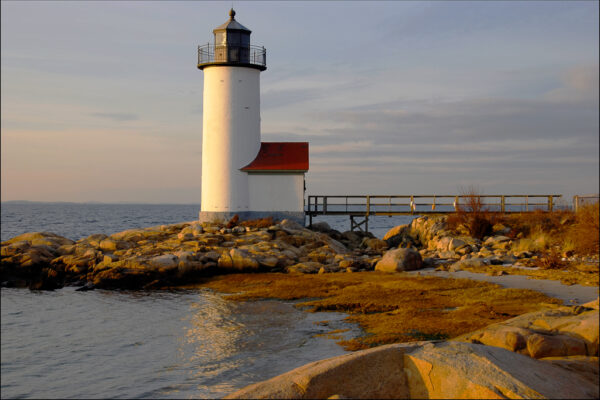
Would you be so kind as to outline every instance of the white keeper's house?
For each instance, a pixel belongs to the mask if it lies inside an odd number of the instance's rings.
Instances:
[[[266,69],[266,48],[249,44],[251,31],[235,20],[235,11],[231,8],[229,20],[213,30],[215,43],[198,46],[198,68],[204,71],[202,165],[202,186],[200,222],[225,221],[237,214],[243,220],[272,216],[276,219],[290,218],[304,224],[304,197],[305,185],[304,176],[309,168],[308,142],[261,142],[260,119],[260,73]]]

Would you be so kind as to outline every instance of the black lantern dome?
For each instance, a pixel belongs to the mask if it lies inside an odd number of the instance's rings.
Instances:
[[[213,30],[214,38],[214,45],[208,44],[198,47],[198,68],[201,69],[213,65],[226,65],[250,67],[260,69],[261,71],[266,69],[266,51],[264,47],[254,46],[250,46],[250,40],[251,30],[250,30],[235,20],[235,12],[232,8],[229,13],[230,19],[226,22]]]

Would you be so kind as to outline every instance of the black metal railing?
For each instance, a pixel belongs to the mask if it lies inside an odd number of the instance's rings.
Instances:
[[[253,65],[266,68],[266,49],[261,46],[255,46],[249,45],[243,46],[206,44],[204,45],[198,46],[198,66],[215,63],[238,64]]]

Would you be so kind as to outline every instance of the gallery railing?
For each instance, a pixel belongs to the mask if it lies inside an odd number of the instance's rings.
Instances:
[[[256,66],[266,68],[266,49],[261,46],[256,46],[248,45],[244,46],[226,45],[214,45],[209,43],[204,45],[198,46],[198,68],[207,64],[222,63],[232,65],[238,64]]]

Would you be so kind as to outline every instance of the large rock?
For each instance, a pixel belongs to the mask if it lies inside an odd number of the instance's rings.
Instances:
[[[173,268],[178,266],[179,261],[178,257],[172,254],[163,254],[165,255],[156,256],[148,260],[149,264],[154,267],[159,268]]]
[[[566,335],[549,335],[534,333],[527,336],[527,349],[531,357],[536,358],[560,356],[586,355],[587,351],[585,341]]]
[[[400,248],[388,251],[387,251],[379,262],[375,265],[375,270],[386,272],[396,272],[414,270],[422,268],[423,265],[422,258],[419,252],[410,248]]]
[[[399,235],[403,235],[407,234],[407,233],[410,228],[408,224],[403,224],[405,225],[400,225],[396,226],[391,229],[384,235],[383,240],[387,240],[391,238],[392,237]]]
[[[452,340],[473,342],[502,347],[515,351],[521,352],[535,358],[579,355],[598,356],[599,327],[599,315],[598,310],[589,310],[573,307],[560,307],[556,309],[544,310],[526,314],[513,318],[458,337]],[[514,349],[512,342],[518,343]],[[518,338],[513,337],[518,334]]]
[[[17,242],[22,241],[28,241],[35,245],[36,244],[49,244],[53,247],[57,247],[61,245],[69,245],[75,243],[75,242],[69,239],[50,232],[29,232],[17,236],[10,239],[2,243],[3,245]]]
[[[287,398],[292,399],[319,398],[404,398],[598,398],[598,384],[581,377],[576,373],[548,362],[540,361],[496,347],[454,342],[418,342],[405,344],[392,344],[311,363],[266,381],[251,385],[227,396],[226,398]]]
[[[256,259],[251,256],[247,251],[236,249],[231,249],[229,253],[231,257],[232,261],[232,265],[234,269],[241,270],[256,270],[259,268],[259,264]]]

